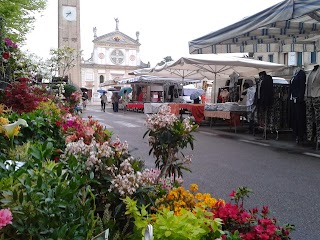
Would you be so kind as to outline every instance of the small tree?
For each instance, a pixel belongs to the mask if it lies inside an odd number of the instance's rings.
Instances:
[[[156,65],[161,66],[163,65],[167,62],[173,61],[173,60],[171,56],[168,56],[162,59],[165,59],[163,60]]]
[[[26,34],[30,32],[34,27],[33,25],[35,21],[34,13],[40,13],[46,8],[47,4],[47,0],[2,0],[0,3],[0,18],[4,20],[3,23],[3,30],[1,33],[14,41],[19,43],[23,43],[25,39]]]
[[[50,54],[51,56],[47,62],[48,67],[50,68],[53,75],[54,76],[58,75],[63,78],[66,76],[67,72],[73,68],[76,64],[76,60],[81,56],[82,51],[77,51],[73,48],[67,46],[63,46],[65,47],[50,50]]]
[[[173,176],[174,180],[178,177],[182,177],[182,170],[190,171],[185,165],[191,162],[191,157],[183,154],[181,150],[187,148],[189,144],[192,150],[194,138],[191,133],[195,131],[198,127],[198,125],[194,125],[190,118],[187,118],[182,121],[172,113],[169,106],[165,105],[160,108],[157,114],[147,115],[146,125],[148,129],[143,137],[148,136],[148,142],[151,147],[149,154],[153,153],[156,159],[155,161],[156,167],[162,170],[158,178],[159,179],[163,177],[169,177]]]
[[[16,51],[13,57],[15,58],[15,62],[11,64],[12,78],[13,79],[23,78],[22,77],[28,78],[35,82],[41,83],[42,79],[47,79],[51,78],[48,69],[45,64],[45,61],[40,57],[33,53],[27,52],[29,51],[23,52],[19,51]]]

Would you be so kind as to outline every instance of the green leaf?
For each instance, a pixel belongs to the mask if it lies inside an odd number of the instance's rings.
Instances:
[[[59,239],[64,239],[68,228],[68,224],[64,224],[62,227],[62,228],[59,229],[58,235]]]
[[[12,195],[13,197],[13,201],[16,201],[18,197],[17,195],[17,191],[15,190],[14,190]]]
[[[40,188],[42,187],[42,178],[39,174],[37,181],[37,187]]]
[[[171,236],[171,231],[165,231],[165,236],[167,237]]]
[[[20,191],[19,196],[19,201],[21,205],[23,202],[24,196],[23,195],[23,191]]]

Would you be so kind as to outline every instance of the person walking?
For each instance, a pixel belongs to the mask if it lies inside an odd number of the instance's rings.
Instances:
[[[101,110],[105,112],[105,110],[107,102],[107,97],[105,92],[104,91],[101,97],[100,96],[101,102]]]
[[[112,96],[112,100],[114,108],[114,110],[113,108],[114,112],[118,112],[119,106],[119,101],[120,97],[118,93],[119,92],[114,92]]]
[[[115,98],[115,92],[113,92],[111,98],[112,108],[115,113],[115,105],[114,107],[115,100],[114,102]]]
[[[83,109],[85,109],[87,104],[88,96],[87,92],[83,92],[82,97]]]

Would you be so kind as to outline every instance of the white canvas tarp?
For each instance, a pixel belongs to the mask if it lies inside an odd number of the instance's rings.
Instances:
[[[251,77],[257,75],[260,71],[275,72],[284,69],[285,65],[255,60],[246,58],[230,57],[214,54],[205,54],[203,55],[191,55],[187,57],[182,57],[175,61],[167,62],[163,65],[152,68],[133,71],[133,74],[138,75],[147,71],[149,75],[161,77],[180,77],[184,82],[184,79],[189,78],[204,80],[202,79],[214,80],[214,95],[216,91],[216,80],[229,79],[230,74],[236,73],[240,76],[245,77]]]

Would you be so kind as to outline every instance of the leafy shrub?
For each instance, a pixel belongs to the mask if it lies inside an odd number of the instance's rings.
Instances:
[[[6,239],[87,239],[91,237],[95,234],[94,230],[97,222],[95,215],[95,199],[89,186],[90,178],[80,173],[83,166],[76,159],[71,157],[67,162],[60,162],[56,163],[49,161],[44,161],[44,159],[50,158],[53,148],[52,144],[48,143],[41,149],[33,148],[30,153],[34,161],[29,161],[17,171],[11,170],[7,170],[3,164],[0,164],[0,172],[7,172],[7,177],[1,178],[0,183],[1,189],[0,196],[1,206],[10,208],[13,215],[12,225],[9,225],[3,230],[2,237]]]
[[[42,88],[36,86],[30,85],[30,79],[22,78],[18,81],[14,82],[5,89],[5,96],[3,100],[5,105],[10,108],[17,113],[30,112],[36,109],[41,101],[48,101],[48,94],[46,90]]]
[[[66,84],[64,87],[65,92],[64,93],[65,98],[68,99],[71,97],[72,93],[76,92],[77,90],[75,86],[70,84]]]
[[[27,121],[29,127],[22,128],[20,133],[15,140],[16,144],[20,145],[28,141],[33,142],[44,142],[48,140],[54,142],[55,148],[63,150],[65,147],[65,138],[62,132],[61,125],[60,127],[61,116],[59,113],[59,109],[55,108],[55,106],[52,102],[48,102],[48,104],[42,103],[34,110],[30,112],[26,112],[19,115],[16,113],[12,113],[8,116],[11,121],[15,120],[19,117]],[[49,107],[52,106],[52,112],[50,112]],[[40,106],[43,107],[45,108],[40,108]]]
[[[152,224],[154,231],[153,229],[154,240],[176,239],[185,240],[218,239],[223,233],[221,230],[221,220],[217,218],[215,219],[211,219],[212,213],[205,211],[201,208],[195,207],[192,212],[185,209],[182,209],[179,215],[175,215],[173,211],[166,209],[159,211],[151,216],[149,216],[145,205],[138,209],[137,202],[127,197],[124,201],[126,204],[126,213],[133,217],[135,226],[134,231],[130,239],[141,239],[148,224]]]

